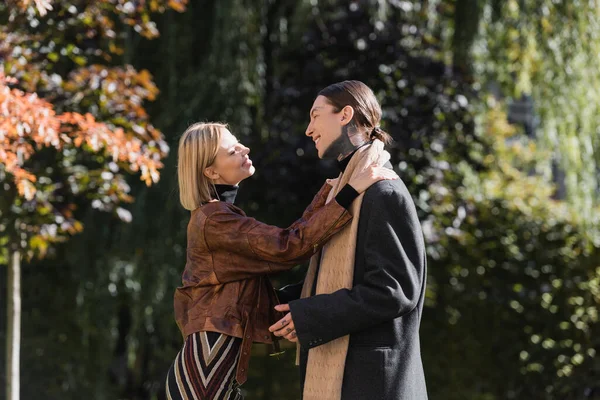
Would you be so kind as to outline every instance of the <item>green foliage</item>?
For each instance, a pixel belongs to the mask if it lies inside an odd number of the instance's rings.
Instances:
[[[591,398],[594,390],[598,390],[595,377],[600,366],[595,356],[598,343],[592,332],[598,329],[598,295],[600,231],[586,229],[576,208],[568,203],[552,200],[553,188],[540,177],[528,174],[524,165],[541,158],[534,142],[525,139],[515,140],[515,129],[506,124],[506,116],[496,104],[486,114],[486,133],[496,151],[487,157],[488,171],[476,173],[465,163],[459,167],[465,185],[459,192],[434,196],[433,231],[445,233],[430,240],[432,278],[429,289],[434,293],[433,319],[425,318],[422,331],[430,330],[438,351],[430,356],[429,363],[435,363],[434,354],[445,353],[448,357],[443,367],[454,371],[450,376],[444,370],[434,371],[434,378],[455,388],[455,398],[491,398],[572,399]],[[483,379],[473,380],[473,371],[481,371]],[[447,335],[452,343],[446,353]],[[444,324],[444,330],[435,329],[437,324]],[[447,212],[458,204],[457,212]]]
[[[598,68],[600,49],[599,3],[595,1],[508,0],[493,9],[489,3],[482,19],[482,31],[474,48],[476,60],[475,71],[482,76],[483,84],[494,83],[500,86],[502,96],[518,100],[523,94],[532,95],[539,122],[538,145],[551,153],[549,157],[536,161],[536,170],[547,179],[555,178],[557,166],[564,174],[568,200],[579,209],[584,219],[593,219],[599,200],[598,182],[600,145],[598,133],[600,128],[600,72]]]

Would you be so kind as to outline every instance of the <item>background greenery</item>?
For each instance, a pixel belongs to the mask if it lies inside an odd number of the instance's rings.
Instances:
[[[383,127],[396,139],[390,149],[394,166],[411,191],[424,228],[429,256],[428,292],[421,329],[422,352],[430,399],[452,400],[541,399],[600,399],[600,379],[598,306],[600,302],[600,234],[598,222],[598,179],[600,155],[600,4],[592,0],[434,0],[346,1],[220,0],[126,2],[103,0],[91,7],[87,1],[52,1],[53,10],[43,17],[28,1],[0,4],[2,68],[19,79],[18,87],[47,99],[60,111],[91,112],[97,119],[136,133],[133,124],[160,130],[171,151],[165,156],[159,184],[148,187],[136,177],[123,178],[134,201],[121,209],[88,201],[76,201],[74,211],[84,230],[65,241],[41,248],[38,241],[24,243],[30,257],[23,268],[22,399],[163,399],[165,374],[182,343],[172,313],[172,296],[185,262],[185,229],[189,214],[179,206],[175,172],[177,139],[189,123],[202,120],[223,120],[250,149],[258,173],[242,185],[238,201],[250,216],[284,227],[299,216],[325,178],[337,175],[335,165],[318,159],[311,141],[304,136],[310,106],[320,88],[343,79],[359,79],[373,88],[384,109]],[[256,345],[250,380],[243,386],[249,399],[299,399],[292,347],[279,361],[266,356],[266,348]],[[11,218],[17,214],[34,225],[46,223],[25,203],[2,205],[0,239],[7,244]],[[278,286],[301,279],[305,269],[301,267],[273,278]],[[57,155],[42,152],[27,166],[32,169],[57,161]],[[142,93],[110,89],[111,82],[146,88]],[[100,155],[83,165],[108,165],[109,157]],[[0,292],[5,294],[6,268],[0,268]],[[6,315],[1,307],[0,335],[4,336]],[[107,77],[102,71],[110,68],[125,72]]]

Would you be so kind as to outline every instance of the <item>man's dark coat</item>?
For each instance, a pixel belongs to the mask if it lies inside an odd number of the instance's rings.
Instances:
[[[350,335],[342,389],[342,400],[427,400],[427,393],[420,352],[419,329],[425,293],[426,271],[426,258],[423,235],[414,204],[405,184],[399,179],[377,182],[366,191],[361,207],[357,238],[353,287],[349,290],[345,289],[329,294],[315,296],[289,302],[301,347],[301,377],[304,384],[308,349],[319,346],[344,335]]]

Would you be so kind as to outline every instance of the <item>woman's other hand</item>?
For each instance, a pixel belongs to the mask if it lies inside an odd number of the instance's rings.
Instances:
[[[360,194],[369,188],[373,184],[382,180],[392,180],[399,179],[398,175],[391,169],[379,166],[374,164],[351,177],[348,183]]]

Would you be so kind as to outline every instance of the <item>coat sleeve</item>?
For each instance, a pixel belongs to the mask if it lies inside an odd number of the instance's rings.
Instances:
[[[223,251],[238,254],[249,258],[267,261],[272,268],[271,273],[288,268],[285,267],[307,259],[313,254],[334,234],[344,227],[351,218],[351,214],[334,200],[329,203],[312,211],[286,229],[262,223],[253,218],[247,217],[228,209],[217,211],[208,216],[204,225],[204,235],[209,251]]]
[[[326,343],[339,337],[363,330],[380,323],[400,317],[412,311],[417,306],[423,288],[425,265],[425,256],[423,238],[414,206],[408,194],[402,195],[390,185],[385,185],[385,190],[369,198],[369,202],[363,209],[360,218],[366,218],[365,255],[365,268],[363,280],[351,289],[342,289],[330,294],[319,295],[290,302],[291,312],[301,346],[307,349]]]

